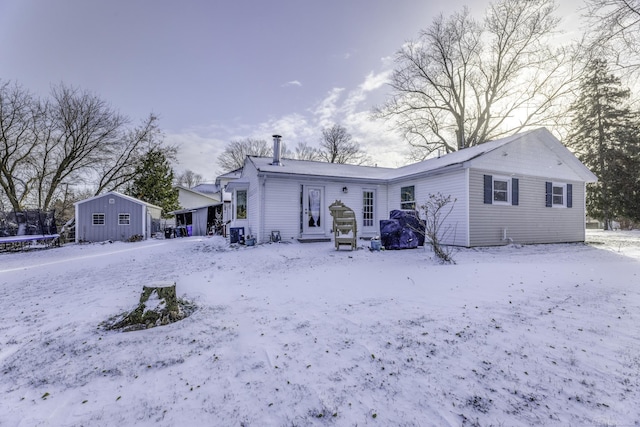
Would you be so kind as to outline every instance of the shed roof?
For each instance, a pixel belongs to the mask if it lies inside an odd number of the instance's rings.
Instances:
[[[74,203],[74,205],[78,205],[94,200],[108,196],[114,196],[122,198],[129,201],[153,208],[162,209],[161,207],[148,203],[136,198],[120,193],[116,191],[112,191],[105,193],[88,198]]]

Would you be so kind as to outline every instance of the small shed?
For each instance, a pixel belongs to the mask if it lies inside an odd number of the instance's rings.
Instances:
[[[75,203],[76,234],[75,242],[124,241],[134,239],[139,236],[143,239],[148,239],[152,234],[160,231],[160,224],[162,208],[143,201],[117,192],[111,191]]]

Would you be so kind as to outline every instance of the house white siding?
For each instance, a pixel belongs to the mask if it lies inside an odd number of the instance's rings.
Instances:
[[[468,162],[468,166],[473,169],[482,169],[508,175],[514,172],[524,176],[552,177],[561,180],[576,180],[576,168],[585,168],[572,154],[566,155],[568,151],[565,147],[557,143],[551,143],[542,137],[538,139],[532,139],[522,144],[509,144],[483,155]]]
[[[358,237],[372,237],[379,234],[379,219],[388,218],[387,205],[387,192],[386,185],[354,183],[344,179],[316,179],[298,180],[270,175],[259,175],[257,182],[260,189],[255,196],[263,199],[261,203],[264,210],[261,216],[254,220],[252,216],[248,222],[248,226],[257,236],[259,242],[269,242],[272,231],[279,231],[282,239],[287,240],[301,238],[328,238],[332,236],[332,219],[328,207],[337,200],[341,201],[355,212],[358,224]],[[309,186],[322,188],[324,197],[321,209],[321,227],[320,234],[314,235],[305,235],[303,231],[303,200],[304,188]],[[365,189],[374,191],[375,195],[374,216],[374,226],[365,231],[362,226],[363,212],[363,193]],[[249,203],[254,203],[251,195]],[[244,175],[249,178],[251,172]]]
[[[271,231],[279,231],[283,241],[289,241],[300,236],[300,231],[301,215],[300,211],[301,199],[301,185],[299,181],[270,177],[265,177],[264,194],[265,198],[269,202],[264,204],[265,208],[264,217],[264,225],[258,238],[260,242],[270,242]]]
[[[401,208],[401,188],[413,185],[415,189],[415,199],[417,211],[421,211],[420,206],[427,202],[431,194],[435,195],[439,193],[445,196],[450,196],[453,209],[443,224],[442,230],[448,230],[442,243],[461,246],[468,246],[467,207],[466,173],[463,168],[452,172],[393,182],[389,187],[389,200],[388,211]],[[420,212],[421,216],[424,220],[424,213]]]
[[[462,246],[502,245],[512,241],[522,243],[574,242],[584,240],[584,191],[586,182],[594,182],[598,179],[546,129],[536,129],[396,169],[331,164],[322,162],[287,160],[275,166],[271,158],[247,156],[242,174],[229,188],[247,189],[247,219],[235,220],[232,226],[245,226],[245,233],[255,234],[259,243],[268,242],[272,231],[279,231],[282,240],[297,239],[310,240],[331,238],[332,221],[328,207],[338,199],[356,213],[359,237],[372,237],[380,233],[380,220],[389,218],[390,211],[404,208],[401,195],[403,187],[413,186],[413,201],[417,210],[428,201],[432,194],[451,198],[450,205],[442,211],[446,218],[441,228],[447,233],[441,236],[443,243]],[[364,227],[363,191],[375,195],[374,212],[368,227]],[[566,192],[565,200],[572,196],[572,206],[555,204],[548,209],[554,188]],[[316,196],[320,190],[322,194],[319,218],[316,211]],[[308,216],[309,198],[313,203],[313,216]]]
[[[545,198],[545,182],[556,182],[561,180],[527,175],[511,175],[519,181],[519,205],[484,204],[484,176],[497,173],[490,170],[471,170],[469,174],[470,228],[470,246],[506,245],[511,241],[518,243],[559,243],[584,241],[585,235],[585,187],[583,182],[563,181],[572,185],[572,207],[546,207]]]

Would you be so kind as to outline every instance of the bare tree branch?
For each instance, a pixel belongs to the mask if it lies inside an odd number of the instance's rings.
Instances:
[[[368,156],[360,149],[360,145],[356,142],[352,141],[352,137],[342,125],[334,124],[332,127],[323,129],[322,133],[323,137],[320,143],[321,149],[319,152],[319,158],[324,161],[331,163],[350,164],[357,164],[361,165],[369,162]]]
[[[554,10],[553,0],[502,0],[490,5],[483,23],[474,19],[466,8],[446,18],[438,16],[427,29],[421,32],[418,40],[408,43],[399,50],[396,57],[397,65],[391,80],[392,97],[375,111],[377,116],[393,119],[402,130],[412,149],[412,156],[419,161],[437,150],[449,152],[480,144],[488,140],[517,132],[528,127],[550,124],[565,111],[561,108],[568,104],[562,99],[574,90],[576,78],[573,72],[572,51],[565,49],[553,50],[550,46],[550,37],[558,23]]]
[[[248,138],[243,140],[232,141],[218,157],[218,164],[226,171],[232,171],[243,167],[246,156],[255,156],[264,157],[272,155],[272,149],[265,140]]]

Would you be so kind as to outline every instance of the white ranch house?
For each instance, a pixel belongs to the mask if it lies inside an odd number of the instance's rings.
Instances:
[[[582,242],[585,238],[585,185],[598,179],[568,149],[544,127],[395,169],[280,159],[280,138],[274,138],[274,158],[247,156],[240,177],[227,185],[226,190],[233,193],[231,227],[244,227],[244,235],[251,234],[260,243],[270,241],[273,231],[278,231],[282,240],[297,239],[301,241],[328,240],[332,235],[332,224],[328,206],[339,199],[357,213],[359,238],[370,238],[379,235],[379,220],[388,218],[390,210],[415,208],[427,200],[430,194],[450,195],[456,202],[446,224],[454,230],[445,243],[465,247],[503,245],[510,242],[537,243]]]

